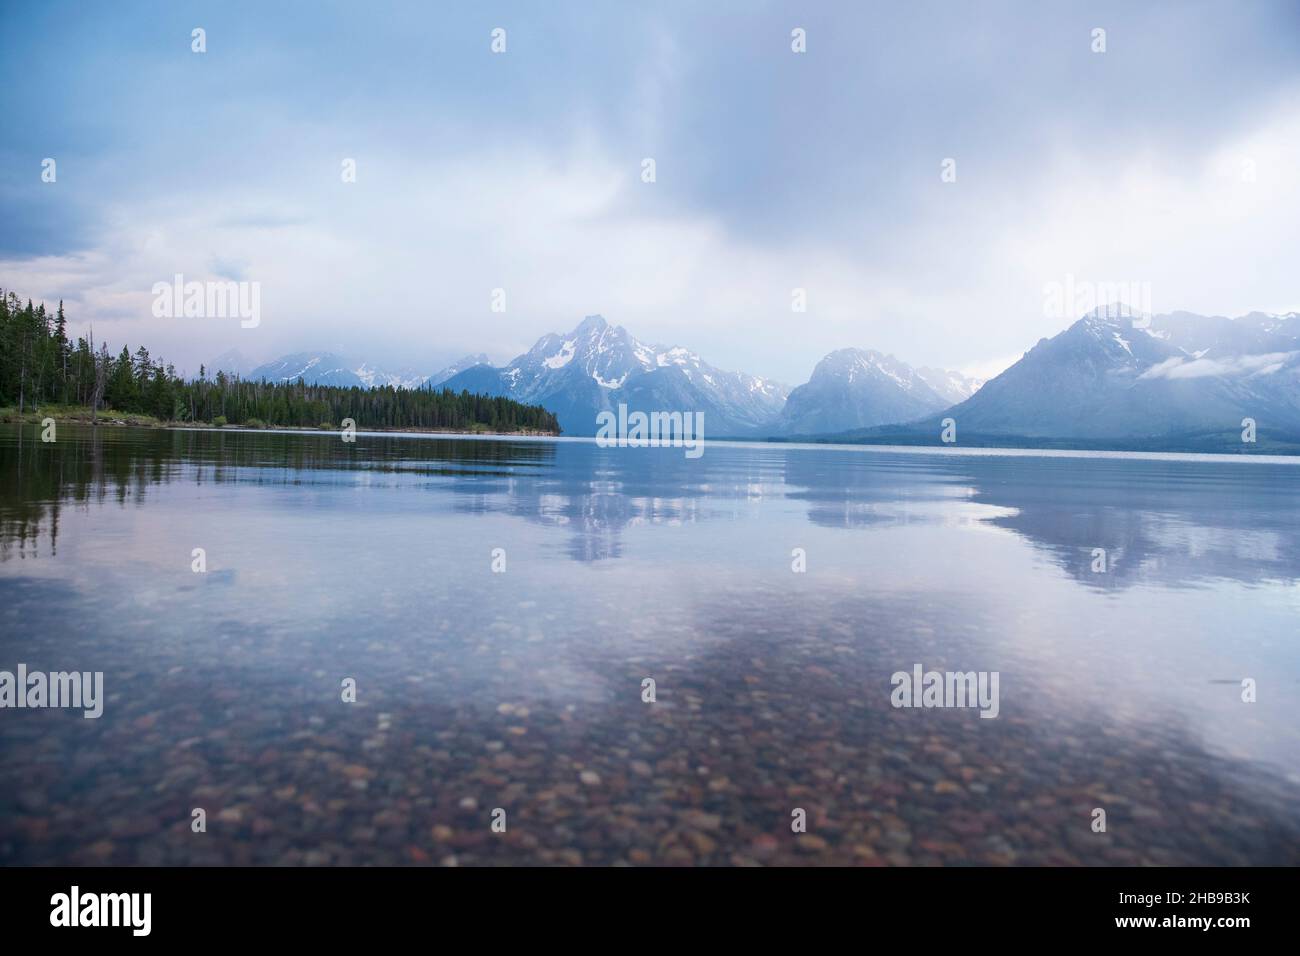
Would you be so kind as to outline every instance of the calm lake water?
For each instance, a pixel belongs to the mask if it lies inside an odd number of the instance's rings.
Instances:
[[[104,714],[96,721],[70,710],[0,709],[0,863],[436,863],[1297,864],[1300,850],[1300,463],[1084,457],[711,443],[695,461],[678,449],[601,449],[588,442],[361,434],[349,445],[337,435],[59,427],[57,443],[41,443],[38,429],[0,426],[0,669],[104,671]],[[981,720],[976,709],[891,707],[891,674],[927,669],[999,672],[999,717]],[[205,809],[207,832],[191,831],[193,809]],[[342,701],[343,679],[356,680],[356,703]],[[806,812],[807,834],[792,833],[794,810]],[[1243,702],[1242,678],[1255,680],[1257,701]],[[194,548],[205,549],[206,573],[192,571]],[[1093,832],[1094,808],[1106,810],[1106,833]],[[1107,571],[1094,572],[1095,548],[1106,549]],[[655,680],[655,702],[642,701],[643,679]],[[505,811],[505,833],[492,832],[494,809]],[[794,548],[806,554],[806,572],[792,571]]]

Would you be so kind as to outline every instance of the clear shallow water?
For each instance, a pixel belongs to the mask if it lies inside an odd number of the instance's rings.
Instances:
[[[101,720],[55,710],[0,710],[0,863],[1300,863],[1300,468],[1294,463],[939,453],[714,443],[695,461],[678,449],[601,449],[582,441],[472,440],[420,436],[254,433],[60,428],[56,445],[41,444],[36,429],[0,425],[0,669],[103,670],[107,700]],[[892,709],[890,675],[918,663],[929,669],[1000,672],[1000,717],[980,720],[974,710]],[[808,812],[808,835],[790,833],[794,807]],[[1257,680],[1258,703],[1241,702],[1240,678]],[[1106,548],[1114,567],[1093,574],[1093,548]],[[208,833],[190,832],[192,808],[208,811]],[[356,678],[358,702],[340,701],[342,678]],[[1092,808],[1107,809],[1107,833],[1091,832]],[[206,549],[207,574],[191,572],[192,549]],[[807,573],[791,572],[792,548],[806,550]],[[644,677],[656,679],[657,703],[641,702]],[[506,810],[507,832],[491,833],[491,811]],[[495,548],[505,549],[506,572],[492,573]]]

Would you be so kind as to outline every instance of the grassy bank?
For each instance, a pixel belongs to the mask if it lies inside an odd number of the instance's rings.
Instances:
[[[0,407],[0,423],[40,425],[47,417],[61,423],[92,425],[92,415],[88,406],[51,405],[34,409],[29,405],[21,414],[16,406]],[[100,425],[151,427],[165,427],[166,423],[153,416],[132,412],[121,412],[111,409],[100,409],[95,417]]]
[[[237,425],[228,424],[220,415],[212,422],[171,421],[135,412],[122,412],[112,409],[100,409],[94,417],[100,426],[160,428],[219,428],[298,432],[309,429],[298,426],[273,426],[256,419]],[[0,424],[24,424],[38,426],[48,417],[60,424],[77,424],[89,426],[93,423],[90,409],[86,406],[44,405],[37,410],[29,406],[21,414],[15,406],[0,407]],[[471,428],[427,428],[405,427],[392,428],[357,426],[357,431],[429,434],[451,434],[549,437],[558,433],[534,429],[518,429],[510,431],[494,430],[482,423],[475,423]],[[320,431],[336,431],[342,426],[324,421],[316,426]]]

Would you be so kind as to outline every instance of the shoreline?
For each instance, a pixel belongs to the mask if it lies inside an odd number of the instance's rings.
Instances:
[[[912,454],[1114,458],[1221,461],[1256,460],[1290,464],[1300,462],[1300,450],[1289,444],[1268,442],[1263,449],[1229,451],[1177,446],[1139,448],[1124,442],[1069,445],[1058,443],[1028,444],[1009,439],[1005,444],[993,444],[990,436],[975,436],[969,444],[934,444],[902,440],[834,441],[829,438],[725,436],[709,439],[711,443],[734,445],[784,446],[803,449],[818,448]],[[339,427],[327,429],[309,426],[283,426],[232,424],[218,426],[211,423],[162,421],[143,414],[99,411],[99,427],[211,431],[269,432],[304,434],[339,432]],[[359,426],[354,430],[361,434],[443,435],[460,437],[594,440],[593,436],[529,429],[513,430]],[[44,418],[53,418],[56,423],[93,427],[87,409],[18,412],[11,407],[0,410],[0,425],[27,425],[38,428]]]
[[[89,410],[70,412],[65,409],[50,411],[25,411],[21,413],[6,408],[0,415],[0,425],[26,425],[40,427],[44,419],[51,418],[58,424],[71,424],[86,427],[98,427],[212,431],[277,432],[298,434],[327,433],[342,431],[340,427],[324,428],[305,426],[289,426],[233,424],[218,426],[208,422],[185,422],[163,421],[150,416],[133,413],[98,412],[97,423],[92,422]],[[357,426],[356,433],[455,435],[503,437],[560,437],[560,433],[533,429],[505,431],[484,428],[480,429],[363,426]]]

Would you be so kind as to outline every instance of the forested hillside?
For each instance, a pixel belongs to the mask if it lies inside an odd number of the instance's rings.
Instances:
[[[341,387],[240,380],[220,372],[210,379],[202,366],[198,378],[187,380],[177,375],[173,366],[141,345],[134,353],[125,345],[115,354],[89,336],[70,341],[63,304],[54,312],[0,289],[0,407],[13,406],[21,414],[47,405],[74,406],[148,415],[163,421],[302,427],[334,426],[351,417],[359,428],[482,429],[497,431],[559,432],[555,416],[539,405],[526,405],[509,399],[448,390]]]

